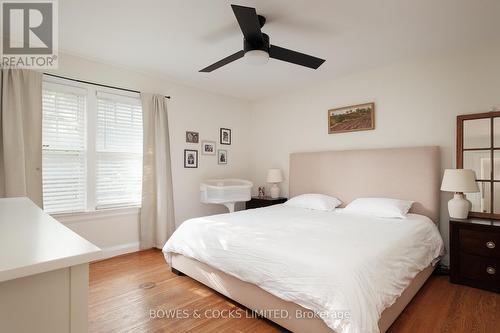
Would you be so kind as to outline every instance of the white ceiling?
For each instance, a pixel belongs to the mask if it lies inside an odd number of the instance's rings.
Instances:
[[[60,51],[108,63],[165,77],[196,87],[245,99],[253,100],[295,89],[350,73],[433,52],[466,48],[485,42],[500,43],[500,0],[275,0],[236,1],[214,0],[60,0],[59,5],[59,17]],[[326,59],[318,71],[272,59],[265,66],[249,66],[241,59],[211,73],[199,73],[198,70],[242,48],[242,36],[230,6],[231,3],[254,7],[269,20],[262,30],[270,35],[271,43]]]

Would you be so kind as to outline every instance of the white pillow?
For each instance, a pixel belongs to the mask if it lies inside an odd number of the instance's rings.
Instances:
[[[357,198],[345,207],[343,211],[347,212],[363,214],[379,217],[390,218],[406,218],[406,215],[414,202],[410,201],[386,198]]]
[[[341,205],[341,201],[337,198],[326,195],[320,194],[303,194],[292,198],[284,203],[285,206],[295,207],[309,209],[313,210],[330,211]]]

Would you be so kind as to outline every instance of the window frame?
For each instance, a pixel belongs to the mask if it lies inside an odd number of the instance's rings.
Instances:
[[[141,209],[141,204],[127,204],[107,207],[105,206],[98,208],[96,195],[97,187],[97,149],[96,145],[97,133],[97,101],[99,93],[102,93],[129,98],[133,98],[141,101],[139,93],[124,91],[117,89],[98,86],[89,83],[75,82],[67,79],[49,76],[44,76],[42,83],[42,92],[44,84],[63,86],[63,89],[73,89],[83,89],[87,91],[84,113],[85,125],[85,150],[84,150],[86,161],[86,197],[85,210],[82,211],[78,210],[55,212],[50,213],[51,215],[60,216],[91,214],[95,214],[100,212],[120,210],[127,211]]]

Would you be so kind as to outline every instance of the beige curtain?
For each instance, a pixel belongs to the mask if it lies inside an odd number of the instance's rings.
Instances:
[[[166,101],[164,96],[141,93],[143,113],[143,170],[142,203],[140,219],[140,245],[142,249],[155,247],[162,248],[175,229],[172,182],[168,122]]]
[[[7,69],[1,69],[0,75],[0,197],[6,197],[27,196],[42,208],[42,178],[41,174],[42,154],[42,74],[31,70]]]

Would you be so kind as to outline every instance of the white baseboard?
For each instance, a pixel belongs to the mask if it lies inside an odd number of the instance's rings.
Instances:
[[[114,257],[120,255],[128,253],[136,252],[140,250],[140,247],[139,242],[133,242],[131,243],[122,244],[118,245],[109,247],[102,248],[102,258],[99,260],[102,260]]]

